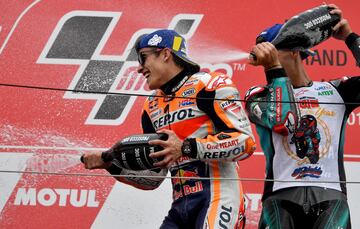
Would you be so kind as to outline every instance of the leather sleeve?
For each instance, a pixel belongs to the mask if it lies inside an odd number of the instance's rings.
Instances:
[[[245,97],[246,103],[245,107],[251,121],[255,124],[272,130],[277,133],[285,136],[294,131],[300,117],[298,108],[294,96],[292,87],[290,82],[284,71],[281,68],[267,72],[267,78],[268,84],[265,86],[257,86],[250,88],[247,92]]]
[[[216,133],[208,135],[206,138],[198,138],[190,139],[192,147],[193,152],[197,159],[206,160],[236,161],[245,159],[252,155],[256,147],[253,134],[251,128],[250,123],[241,104],[239,92],[229,77],[221,74],[215,74],[211,80],[207,84],[197,95],[197,104],[199,108],[209,116],[215,128]]]
[[[348,48],[349,48],[353,55],[356,61],[358,67],[359,66],[360,68],[360,37],[359,35],[355,33],[351,33],[347,38],[345,41]]]

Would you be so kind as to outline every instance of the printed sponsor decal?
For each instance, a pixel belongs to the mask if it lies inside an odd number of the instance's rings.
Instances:
[[[278,123],[282,121],[281,119],[282,113],[282,103],[278,101],[281,101],[282,99],[282,91],[281,87],[277,87],[275,92],[276,94],[276,120]]]
[[[309,30],[313,28],[315,26],[319,24],[329,20],[331,19],[331,15],[328,13],[323,15],[322,15],[305,23],[304,24],[305,29]]]
[[[331,134],[328,126],[322,119],[318,119],[311,115],[305,115],[301,117],[299,126],[295,130],[289,142],[288,141],[288,136],[283,136],[282,143],[286,152],[292,159],[296,160],[298,165],[309,164],[315,164],[329,153],[329,149],[331,144]],[[295,145],[295,152],[291,149],[290,145]]]
[[[182,93],[182,97],[188,97],[195,94],[196,91],[195,88],[191,88],[186,90]]]
[[[190,161],[191,159],[191,158],[187,156],[183,156],[181,157],[176,161],[180,164],[182,163],[186,163]]]
[[[295,97],[298,97],[308,92],[310,90],[306,89],[302,89],[300,90],[295,93]]]
[[[292,177],[295,177],[295,179],[301,179],[307,177],[316,178],[320,178],[321,175],[323,171],[322,171],[321,167],[315,166],[317,167],[305,166],[307,167],[302,167],[295,169],[296,170],[292,173]]]
[[[299,107],[302,109],[308,109],[317,108],[319,107],[319,103],[318,99],[309,97],[304,97],[299,99]]]
[[[245,151],[245,147],[246,146],[242,145],[241,146],[231,149],[227,151],[208,151],[204,152],[204,159],[216,159],[225,158],[233,156],[236,156]]]
[[[176,200],[184,196],[185,194],[185,196],[190,195],[190,194],[199,192],[203,190],[203,186],[201,181],[198,181],[194,183],[196,184],[192,186],[190,185],[184,185],[182,186],[184,191],[184,195],[182,191],[178,191],[174,190],[174,200]]]
[[[226,149],[232,147],[233,147],[239,144],[239,140],[238,139],[234,139],[232,140],[219,143],[209,143],[206,145],[206,149],[210,150],[215,149]]]
[[[153,46],[157,46],[160,42],[161,44],[162,38],[162,37],[157,35],[156,33],[148,42],[148,45]]]
[[[199,81],[199,79],[193,79],[186,81],[184,85],[186,87],[187,86],[196,85]]]
[[[157,109],[159,110],[156,110],[152,112],[151,111],[150,118],[153,119],[157,117],[162,114],[162,109]]]
[[[178,105],[179,107],[183,107],[193,105],[195,104],[194,100],[195,101],[194,99],[188,99],[180,101]]]
[[[328,91],[324,91],[318,92],[319,97],[320,96],[328,96],[333,95],[333,90],[326,90]]]
[[[239,106],[235,106],[231,107],[232,108],[228,110],[230,111],[234,114],[235,114],[236,117],[241,117],[242,115],[242,108],[240,104],[236,104]],[[241,121],[247,120],[243,118],[239,119]]]
[[[219,224],[220,228],[226,229],[230,228],[226,225],[232,220],[231,216],[232,212],[232,208],[231,206],[227,207],[223,205],[222,204],[221,208]]]
[[[153,124],[156,129],[160,129],[160,128],[175,122],[184,120],[185,119],[195,117],[195,115],[193,109],[190,108],[186,109],[178,110],[172,113],[168,113],[163,116],[160,117],[160,118],[153,121]]]
[[[220,103],[221,108],[226,111],[227,110],[232,107],[235,106],[236,106],[236,101],[232,100],[228,100],[222,103]]]
[[[317,91],[331,90],[333,88],[331,86],[327,85],[323,85],[313,88]]]
[[[132,137],[127,137],[122,140],[121,142],[125,143],[126,142],[135,142],[140,141],[140,142],[144,141],[148,141],[149,140],[149,136],[130,136]]]
[[[213,78],[208,84],[206,88],[209,90],[215,90],[215,89],[227,84],[229,84],[229,86],[232,82],[230,78],[225,75],[220,75],[218,76]]]
[[[63,207],[67,206],[78,207],[99,207],[99,202],[96,198],[96,190],[74,189],[64,189],[56,188],[58,189],[45,188],[37,190],[36,188],[19,188],[15,198],[14,205],[33,206],[40,205],[48,207],[51,206],[58,206]]]
[[[150,112],[158,108],[158,98],[155,99],[150,101],[149,102],[149,108]]]
[[[328,110],[327,109],[323,107],[319,107],[314,113],[314,117],[315,115],[318,119],[319,118],[323,116],[326,116],[333,117],[337,114],[335,113],[337,112]],[[311,113],[310,111],[309,113]]]
[[[181,197],[185,196],[202,191],[203,190],[203,186],[202,182],[197,179],[200,178],[200,177],[197,171],[197,169],[191,170],[179,169],[176,173],[172,178],[172,184],[174,188],[174,193],[173,191],[174,198],[175,200]]]

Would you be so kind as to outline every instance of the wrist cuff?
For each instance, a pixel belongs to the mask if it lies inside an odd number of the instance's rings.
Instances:
[[[350,49],[352,45],[355,41],[356,39],[360,37],[359,35],[355,33],[352,33],[346,38],[345,42],[348,48]]]
[[[265,72],[266,76],[266,79],[268,83],[271,83],[272,80],[276,78],[285,77],[287,77],[285,70],[282,68],[278,68],[276,69],[272,69]]]

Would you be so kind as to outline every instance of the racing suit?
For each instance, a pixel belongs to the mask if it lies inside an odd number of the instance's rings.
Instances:
[[[339,181],[346,181],[343,158],[344,154],[344,140],[347,118],[354,109],[359,106],[360,98],[360,77],[347,77],[327,82],[313,82],[307,86],[296,88],[292,88],[283,68],[266,71],[267,83],[265,87],[253,87],[246,94],[246,107],[250,120],[255,123],[266,159],[266,178],[263,196],[263,208],[259,228],[351,228],[350,215],[346,195],[346,184]]]
[[[189,76],[184,70],[164,85],[145,101],[142,117],[142,125],[144,133],[153,133],[161,129],[172,129],[180,139],[188,139],[192,145],[192,151],[190,156],[183,156],[169,170],[172,176],[173,200],[172,206],[164,220],[161,228],[242,228],[245,223],[243,192],[240,180],[227,179],[223,180],[218,178],[240,178],[238,160],[242,160],[250,156],[255,151],[255,145],[250,123],[239,100],[240,96],[236,87],[228,76],[218,73],[206,73],[200,72]],[[127,180],[126,183],[145,189],[154,189],[162,182],[154,178],[145,184],[132,180]],[[146,170],[141,173],[155,173],[154,171]],[[213,179],[198,179],[200,178],[215,178]],[[123,169],[122,174],[128,173]],[[164,174],[165,168],[160,173]]]

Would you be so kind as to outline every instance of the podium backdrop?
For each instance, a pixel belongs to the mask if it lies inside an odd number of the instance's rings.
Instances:
[[[169,28],[177,30],[187,38],[190,56],[199,63],[204,71],[221,71],[227,73],[238,86],[243,99],[245,91],[251,86],[265,83],[263,68],[249,65],[246,58],[259,31],[275,23],[283,23],[285,19],[320,4],[324,1],[304,0],[301,4],[286,0],[250,1],[229,0],[225,1],[211,0],[188,1],[148,0],[129,1],[117,0],[30,0],[14,1],[0,0],[0,107],[0,228],[158,228],[171,205],[171,190],[170,179],[165,180],[159,189],[152,191],[142,191],[116,182],[102,171],[86,171],[79,160],[80,154],[90,151],[100,151],[106,149],[119,139],[130,134],[140,133],[140,117],[144,96],[150,93],[142,76],[136,73],[137,59],[131,49],[139,36],[159,28]],[[343,42],[332,38],[314,49],[317,55],[306,60],[308,72],[314,80],[332,79],[348,75],[360,75],[352,56]],[[240,162],[246,199],[247,228],[256,228],[261,209],[261,197],[265,167],[261,146],[250,159]],[[352,113],[348,121],[345,149],[345,163],[348,182],[359,181],[360,167],[360,109]],[[360,2],[353,0],[345,1],[333,0],[343,11],[354,31],[360,34]],[[354,228],[360,228],[360,184],[348,184],[349,200]],[[99,92],[95,93],[80,93],[73,90]]]

